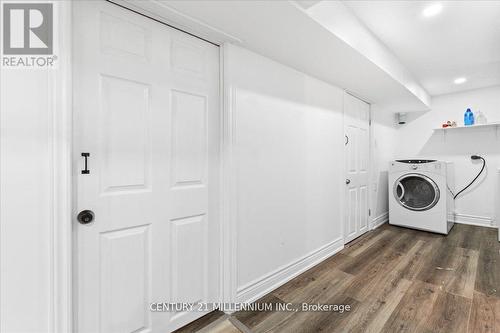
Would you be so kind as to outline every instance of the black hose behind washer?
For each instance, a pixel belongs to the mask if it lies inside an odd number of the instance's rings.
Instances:
[[[460,194],[470,187],[478,178],[481,175],[485,168],[486,164],[486,162],[484,158],[478,155],[472,155],[471,158],[472,160],[476,160],[480,159],[484,162],[480,171],[472,181],[465,187],[456,194],[453,198],[455,200],[458,196]]]

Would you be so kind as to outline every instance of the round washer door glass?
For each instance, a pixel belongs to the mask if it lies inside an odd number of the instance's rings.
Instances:
[[[439,188],[434,181],[425,175],[417,174],[408,174],[401,177],[395,182],[393,190],[395,198],[402,206],[408,209],[418,211],[423,211],[428,210],[435,206],[439,200],[440,194]]]

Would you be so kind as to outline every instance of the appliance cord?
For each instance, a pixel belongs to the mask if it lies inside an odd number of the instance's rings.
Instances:
[[[484,158],[478,155],[472,155],[471,158],[473,160],[481,159],[483,163],[481,169],[474,179],[466,186],[456,194],[454,195],[453,199],[455,200],[460,194],[466,190],[477,180],[484,170],[486,165],[486,162]],[[454,194],[452,193],[448,186],[448,189],[452,195]]]

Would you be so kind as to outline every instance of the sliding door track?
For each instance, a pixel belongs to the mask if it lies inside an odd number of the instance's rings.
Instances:
[[[154,21],[166,26],[184,33],[213,45],[219,47],[220,45],[201,37],[172,25],[158,19],[152,17],[143,13],[128,7],[117,2],[112,0],[104,0],[122,8]]]

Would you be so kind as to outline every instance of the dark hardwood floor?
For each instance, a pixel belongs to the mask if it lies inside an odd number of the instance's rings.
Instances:
[[[179,332],[260,332],[399,332],[500,333],[500,246],[495,229],[456,224],[449,235],[445,236],[392,226],[386,224],[347,245],[345,249],[260,299],[260,303],[300,303],[345,304],[351,305],[351,311],[342,313],[336,312],[286,312],[280,311],[258,312],[238,312],[229,316],[219,312],[210,314],[183,328]]]

